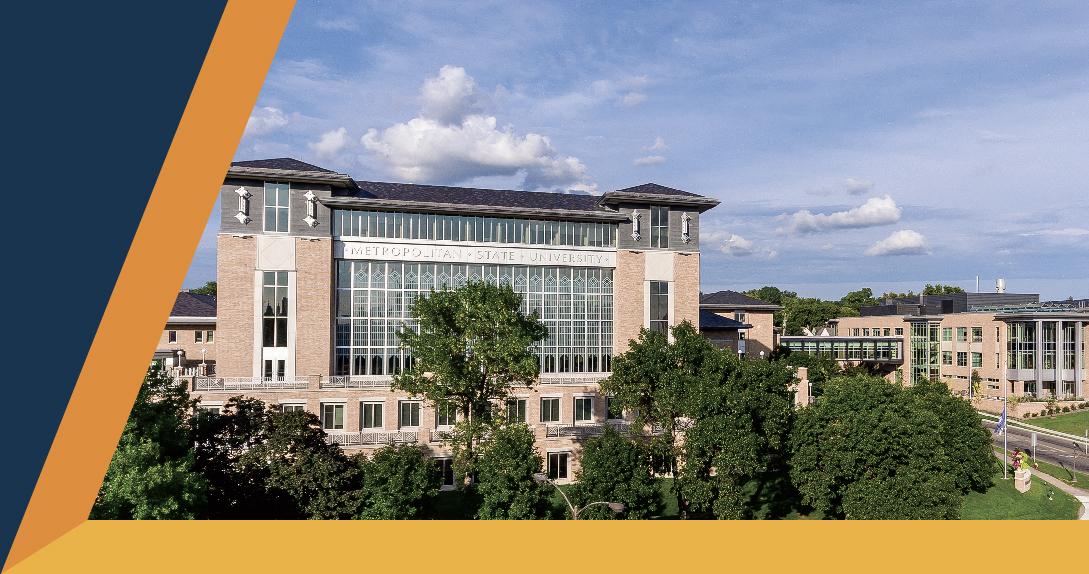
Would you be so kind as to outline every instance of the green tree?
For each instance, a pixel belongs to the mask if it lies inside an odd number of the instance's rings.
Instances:
[[[687,320],[672,328],[673,342],[669,341],[663,333],[642,329],[638,339],[630,342],[628,351],[614,358],[612,374],[600,383],[603,393],[613,395],[622,407],[636,414],[634,428],[644,428],[647,424],[662,431],[653,435],[650,445],[652,455],[658,462],[656,470],[670,473],[677,469],[680,452],[678,445],[686,423],[680,419],[690,411],[691,394],[706,386],[700,383],[703,379],[719,380],[725,354],[715,348]],[[680,481],[674,481],[673,488],[683,517],[687,511],[687,503]]]
[[[698,386],[690,396],[687,414],[691,426],[685,431],[683,464],[679,480],[693,510],[712,513],[719,518],[781,518],[793,511],[797,495],[791,485],[788,472],[789,440],[794,415],[791,385],[796,381],[793,368],[778,362],[740,360],[731,353],[722,353],[716,376],[701,377],[694,382]]]
[[[820,396],[826,382],[841,375],[843,370],[838,362],[831,357],[820,355],[813,355],[803,352],[791,352],[785,348],[781,347],[771,356],[771,360],[780,364],[794,368],[803,367],[807,368],[807,377],[811,385],[811,396]]]
[[[534,479],[534,474],[540,472],[543,460],[535,448],[533,432],[523,423],[508,423],[497,417],[487,434],[487,438],[481,445],[477,466],[479,480],[476,487],[480,500],[477,519],[532,519],[546,516],[548,511],[548,494],[545,489],[553,487],[540,484]]]
[[[908,396],[917,400],[920,408],[928,410],[937,416],[944,453],[949,461],[949,466],[945,471],[951,474],[956,488],[963,493],[973,490],[983,492],[992,486],[992,477],[999,468],[997,460],[994,456],[990,433],[983,425],[979,414],[968,401],[952,395],[944,383],[924,379],[905,390]]]
[[[964,289],[956,286],[938,283],[933,285],[927,283],[922,290],[922,295],[939,295],[965,293]]]
[[[580,518],[595,519],[610,519],[614,518],[643,519],[656,515],[661,507],[656,481],[651,475],[650,453],[644,444],[635,441],[607,425],[601,436],[588,439],[584,444],[580,460],[580,469],[576,476],[577,481],[571,491],[571,496],[575,504],[580,507],[593,502],[617,502],[625,504],[626,510],[619,515],[606,507],[599,505],[587,508],[580,514]]]
[[[190,293],[206,295],[217,295],[217,281],[208,281],[202,286],[194,289],[190,289]]]
[[[283,413],[257,399],[234,397],[229,400],[220,414],[203,413],[194,420],[193,436],[196,459],[195,467],[208,479],[209,512],[212,518],[256,519],[347,518],[355,513],[358,499],[359,477],[356,469],[337,446],[329,444],[316,416],[305,412]]]
[[[822,400],[798,412],[791,435],[791,477],[804,502],[830,518],[879,519],[957,519],[960,509],[960,492],[950,469],[951,461],[944,447],[939,416],[902,388],[875,377],[844,377],[828,382]]]
[[[788,299],[784,305],[783,316],[783,328],[786,335],[802,335],[806,329],[816,331],[825,326],[829,320],[837,317],[858,315],[857,310],[837,303],[813,298]]]
[[[765,286],[760,288],[747,291],[744,294],[775,305],[785,306],[787,302],[798,297],[797,292],[783,290],[772,286]],[[782,327],[783,323],[783,313],[781,309],[773,314],[773,322],[775,326]]]
[[[426,513],[439,490],[441,481],[435,462],[429,455],[426,447],[419,445],[384,446],[368,458],[364,455],[357,455],[357,463],[362,470],[363,484],[361,496],[362,506],[359,518],[388,520],[417,518]]]
[[[146,373],[110,464],[90,515],[94,519],[182,519],[202,517],[206,501],[205,497],[206,481],[194,468],[194,458],[189,443],[187,418],[195,403],[189,397],[185,384],[168,375],[159,365],[153,364]]]
[[[850,292],[841,298],[839,302],[841,306],[853,309],[856,314],[860,311],[861,307],[877,305],[879,302],[874,296],[871,288],[864,288],[859,290]]]
[[[534,314],[527,316],[521,312],[521,297],[508,286],[500,287],[477,281],[453,290],[438,291],[416,299],[411,307],[410,316],[418,317],[418,331],[407,326],[398,332],[402,346],[412,355],[411,367],[394,377],[392,388],[427,398],[434,403],[445,402],[460,412],[459,441],[456,467],[460,476],[471,476],[481,424],[491,419],[493,406],[507,397],[511,388],[517,386],[529,387],[539,375],[539,360],[534,351],[535,344],[547,335],[547,330]]]

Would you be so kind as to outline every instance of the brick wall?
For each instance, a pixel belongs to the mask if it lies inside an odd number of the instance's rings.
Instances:
[[[217,372],[218,376],[253,376],[254,275],[256,260],[256,240],[253,236],[243,237],[220,233],[218,237],[217,256],[217,321],[216,344],[218,349]]]
[[[332,278],[332,239],[296,238],[295,255],[297,274],[296,312],[295,369],[296,376],[330,375],[332,329],[331,322],[333,289],[331,284]]]
[[[687,319],[698,331],[699,325],[700,270],[700,253],[675,253],[674,258],[674,313],[673,324],[676,325]]]
[[[614,283],[614,353],[619,354],[627,351],[629,340],[636,339],[640,330],[644,325],[644,305],[645,258],[643,252],[617,250],[617,265]]]

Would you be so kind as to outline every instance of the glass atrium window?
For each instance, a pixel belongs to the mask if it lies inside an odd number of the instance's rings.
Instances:
[[[668,282],[662,281],[651,281],[650,284],[649,304],[650,308],[650,330],[668,334],[669,321]]]
[[[262,303],[263,347],[287,347],[288,281],[286,271],[263,272]]]
[[[613,223],[560,221],[416,213],[382,212],[351,210],[335,210],[333,236],[345,238],[381,238],[388,239],[496,243],[555,246],[612,247],[616,244],[617,225]]]

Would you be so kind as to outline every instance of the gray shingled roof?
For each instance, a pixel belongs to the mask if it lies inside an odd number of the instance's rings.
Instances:
[[[208,317],[215,318],[217,311],[217,299],[215,295],[194,294],[187,291],[183,291],[178,294],[174,305],[170,313],[170,317]]]
[[[654,183],[647,183],[632,187],[617,190],[618,193],[632,193],[656,195],[666,195],[696,197],[704,197],[696,194],[681,190],[664,186]]]
[[[700,310],[700,330],[731,330],[751,328],[753,326],[730,318],[721,316],[709,310]]]
[[[733,305],[756,306],[773,306],[775,305],[732,290],[725,290],[707,294],[703,294],[700,299],[700,305],[715,305],[728,306]]]
[[[364,199],[380,199],[429,203],[451,203],[467,205],[505,207],[535,209],[556,209],[599,212],[612,212],[600,205],[600,198],[594,195],[570,193],[535,192],[457,187],[400,183],[356,181],[358,189],[347,193],[346,196]]]
[[[292,158],[274,158],[268,159],[241,161],[232,162],[231,166],[268,169],[277,169],[297,171],[306,171],[328,173],[336,173],[336,172]]]

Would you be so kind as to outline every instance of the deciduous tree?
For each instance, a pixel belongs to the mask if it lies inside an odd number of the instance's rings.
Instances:
[[[589,439],[584,443],[580,460],[580,469],[575,477],[577,481],[571,491],[572,498],[576,505],[582,506],[594,502],[616,502],[625,504],[626,510],[619,514],[601,505],[589,507],[580,513],[580,518],[616,518],[643,519],[656,515],[661,505],[657,484],[650,471],[650,454],[646,446],[607,425],[603,434]]]
[[[544,489],[553,487],[540,484],[534,480],[534,475],[542,470],[542,458],[535,448],[534,437],[528,426],[523,423],[508,423],[497,417],[487,433],[487,438],[481,445],[481,450],[477,466],[479,480],[475,487],[481,500],[476,518],[485,519],[531,519],[545,517],[548,511],[548,492]]]
[[[358,454],[357,461],[363,474],[362,505],[359,517],[365,519],[377,519],[386,520],[419,518],[426,513],[434,497],[438,494],[441,479],[437,471],[435,460],[430,457],[426,448],[420,445],[400,445],[380,448],[370,457]]]

